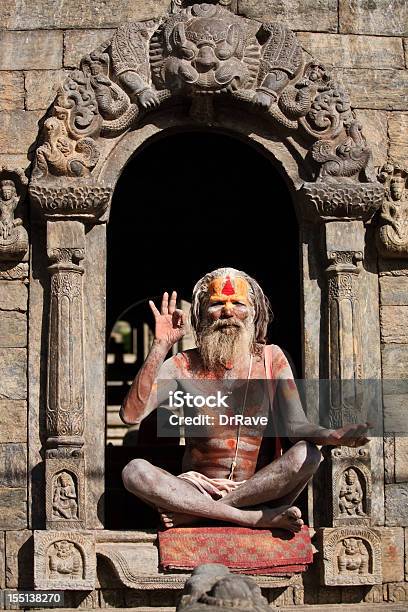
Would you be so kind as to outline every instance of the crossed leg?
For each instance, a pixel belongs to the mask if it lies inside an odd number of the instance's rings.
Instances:
[[[125,487],[139,498],[161,510],[167,518],[166,527],[193,522],[187,519],[181,520],[176,517],[198,517],[223,521],[251,527],[264,528],[280,527],[294,531],[299,531],[303,523],[299,509],[292,504],[316,471],[321,460],[321,455],[316,447],[306,442],[298,442],[281,457],[262,469],[240,486],[220,500],[215,500],[203,494],[190,483],[174,476],[142,459],[134,459],[124,469],[122,475]],[[275,507],[267,507],[262,504],[272,501]]]

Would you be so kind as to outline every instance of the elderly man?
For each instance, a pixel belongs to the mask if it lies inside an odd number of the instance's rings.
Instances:
[[[300,530],[303,523],[300,510],[293,504],[319,466],[322,455],[315,445],[341,445],[358,446],[366,443],[367,425],[350,425],[337,430],[329,430],[309,423],[303,411],[289,364],[282,350],[276,345],[264,345],[270,311],[268,300],[255,280],[243,272],[223,267],[208,274],[195,285],[192,298],[191,321],[196,338],[197,348],[182,352],[165,361],[170,348],[184,336],[184,313],[176,307],[176,293],[164,293],[160,311],[150,302],[155,319],[155,339],[149,354],[137,375],[121,408],[121,419],[128,424],[138,424],[162,402],[157,391],[158,381],[166,381],[167,392],[197,381],[248,381],[244,400],[240,414],[268,416],[278,406],[276,418],[284,423],[286,433],[294,444],[289,450],[257,471],[258,456],[267,420],[255,419],[248,425],[230,423],[221,428],[208,428],[208,436],[187,438],[182,474],[175,476],[141,459],[134,459],[123,469],[123,481],[126,488],[142,500],[158,509],[165,527],[190,524],[200,519],[213,519],[256,528],[283,528],[295,532]],[[263,401],[256,386],[247,386],[254,381],[272,381],[272,390]]]

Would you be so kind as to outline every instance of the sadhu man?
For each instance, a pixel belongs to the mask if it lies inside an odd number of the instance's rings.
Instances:
[[[318,468],[322,457],[317,445],[358,446],[367,443],[367,424],[346,426],[334,431],[310,423],[304,414],[288,360],[278,346],[264,344],[271,311],[266,297],[257,282],[245,273],[231,268],[221,268],[205,275],[193,288],[191,322],[196,339],[197,348],[181,352],[165,361],[168,351],[185,335],[184,311],[176,308],[176,292],[163,294],[160,312],[153,302],[149,303],[155,319],[155,338],[149,354],[133,382],[120,411],[122,420],[127,424],[138,424],[160,404],[157,382],[163,380],[173,392],[181,385],[187,386],[190,381],[263,381],[273,379],[277,402],[260,398],[257,386],[250,387],[242,411],[246,414],[268,415],[273,403],[278,405],[279,416],[294,446],[257,471],[258,457],[267,419],[252,419],[249,425],[238,424],[232,419],[222,427],[207,427],[207,436],[187,438],[181,475],[175,476],[141,459],[134,459],[123,469],[123,482],[128,491],[159,510],[165,527],[187,525],[201,519],[212,519],[257,528],[282,528],[295,532],[299,531],[303,523],[300,510],[294,502]]]

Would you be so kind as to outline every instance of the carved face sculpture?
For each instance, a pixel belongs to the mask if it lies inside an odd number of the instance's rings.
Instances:
[[[351,485],[355,484],[356,480],[357,477],[355,472],[352,470],[348,470],[345,474],[345,478],[347,485]]]
[[[0,184],[0,189],[1,199],[4,201],[9,201],[14,197],[16,196],[16,191],[14,183],[12,180],[3,180]]]
[[[73,552],[74,548],[74,546],[72,542],[64,541],[58,541],[60,542],[55,542],[55,547],[57,551],[57,555],[62,558],[70,556]]]
[[[343,544],[346,555],[354,555],[360,552],[359,542],[360,541],[354,538],[348,538],[343,541]]]
[[[170,64],[174,73],[176,66],[179,78],[186,83],[206,91],[218,91],[233,85],[237,86],[247,77],[247,70],[245,65],[242,61],[243,34],[241,28],[236,24],[222,18],[224,16],[218,14],[218,7],[210,4],[193,5],[191,10],[193,17],[186,23],[181,22],[174,27],[171,38],[174,55]]]

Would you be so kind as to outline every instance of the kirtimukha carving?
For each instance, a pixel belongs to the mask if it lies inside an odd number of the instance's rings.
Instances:
[[[380,218],[380,225],[377,237],[377,243],[379,251],[383,257],[393,258],[404,257],[408,257],[408,191],[407,187],[408,173],[408,169],[403,167],[390,164],[386,164],[381,170],[379,176],[379,180],[384,183],[385,187],[386,195],[381,211]]]
[[[74,580],[83,578],[83,561],[78,548],[74,543],[66,540],[62,540],[52,544],[47,552],[49,573],[48,577],[51,579],[59,579],[61,575],[65,578]]]
[[[292,31],[278,23],[262,23],[236,15],[230,0],[215,3],[174,1],[169,14],[158,20],[130,23],[120,26],[112,37],[82,59],[79,70],[74,70],[61,85],[50,116],[44,124],[43,142],[37,150],[33,178],[40,181],[52,176],[84,177],[90,174],[98,162],[104,141],[121,135],[171,98],[174,105],[186,98],[191,100],[190,118],[212,124],[216,121],[216,102],[228,96],[238,104],[242,104],[251,112],[262,112],[272,125],[299,136],[303,143],[310,143],[311,158],[317,167],[315,174],[319,181],[375,182],[371,167],[371,154],[351,107],[349,97],[343,85],[333,79],[326,67],[315,60],[306,63],[301,47]]]
[[[23,226],[23,222],[21,218],[15,216],[16,207],[24,200],[27,190],[28,180],[21,169],[11,169],[5,166],[0,166],[0,260],[23,260],[28,250],[28,237],[27,232]]]
[[[267,612],[271,609],[266,599],[262,594],[260,588],[251,577],[232,574],[226,566],[215,564],[206,564],[198,567],[193,571],[192,575],[186,582],[183,595],[177,608],[177,612],[219,611],[225,609],[236,609],[245,612]]]
[[[73,478],[68,472],[62,472],[54,477],[53,490],[53,515],[55,518],[76,519],[78,518],[77,492]]]
[[[347,527],[335,529],[322,529],[320,533],[320,546],[322,550],[322,583],[329,586],[336,585],[362,585],[381,584],[382,580],[381,551],[381,539],[379,534],[374,530],[363,527]]]

